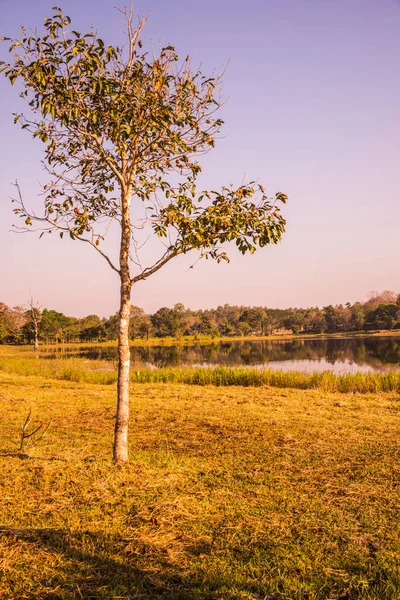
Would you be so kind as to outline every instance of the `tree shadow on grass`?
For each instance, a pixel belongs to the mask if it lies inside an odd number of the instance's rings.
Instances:
[[[46,600],[73,600],[77,599],[94,600],[140,599],[163,598],[174,600],[210,599],[220,586],[205,584],[203,580],[193,581],[178,571],[178,567],[159,552],[137,540],[122,540],[112,536],[91,532],[72,533],[61,529],[45,529],[0,527],[0,539],[6,537],[11,544],[24,542],[32,545],[40,556],[40,548],[58,558],[57,565],[51,573],[36,580],[30,589],[24,590],[24,598]],[[10,588],[10,598],[16,597]],[[31,553],[27,561],[33,560]],[[11,588],[14,581],[10,581]],[[23,564],[21,559],[20,568]]]
[[[68,460],[64,458],[60,457],[54,456],[47,457],[33,456],[27,453],[16,450],[5,450],[0,452],[0,457],[11,458],[16,458],[20,460],[32,460],[46,462],[51,462],[55,461],[64,462],[68,462]]]

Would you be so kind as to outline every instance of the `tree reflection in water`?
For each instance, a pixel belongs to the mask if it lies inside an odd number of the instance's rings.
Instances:
[[[206,344],[163,346],[136,346],[131,348],[132,362],[133,368],[148,366],[159,367],[178,366],[203,366],[210,365],[267,367],[288,369],[292,368],[310,371],[315,370],[329,369],[337,371],[380,370],[400,367],[400,337],[379,337],[334,338],[217,342]],[[117,347],[84,347],[44,348],[40,354],[45,358],[76,357],[104,360],[115,360],[117,355]]]

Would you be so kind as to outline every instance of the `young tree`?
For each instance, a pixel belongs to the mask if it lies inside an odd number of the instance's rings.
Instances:
[[[43,187],[44,212],[40,215],[28,208],[18,187],[16,214],[23,218],[28,230],[35,222],[41,224],[44,232],[58,231],[61,238],[64,234],[92,246],[118,275],[120,283],[118,396],[114,448],[114,460],[119,463],[128,461],[129,378],[130,357],[128,334],[132,286],[154,274],[172,259],[193,250],[218,261],[229,260],[222,244],[233,240],[242,253],[253,253],[257,247],[279,242],[284,231],[285,222],[279,210],[279,203],[287,199],[281,192],[272,199],[267,198],[261,185],[251,182],[238,187],[222,187],[220,191],[197,192],[196,180],[201,168],[197,158],[210,149],[221,126],[218,95],[219,77],[207,77],[192,67],[188,57],[180,64],[174,47],[167,46],[151,53],[142,50],[141,31],[146,20],[140,20],[135,29],[132,12],[124,11],[128,32],[125,47],[106,46],[93,30],[84,35],[69,28],[71,19],[56,7],[53,16],[45,20],[44,33],[27,34],[23,27],[21,39],[11,41],[12,62],[0,65],[0,69],[13,85],[16,80],[22,81],[22,97],[28,102],[30,117],[15,113],[15,120],[45,144],[45,165],[50,179]],[[158,260],[143,268],[138,256],[141,229],[149,227],[165,244]],[[111,221],[117,222],[120,231],[119,260],[115,262],[105,246],[105,234]],[[139,204],[143,207],[140,220],[134,219],[132,210],[139,211]]]

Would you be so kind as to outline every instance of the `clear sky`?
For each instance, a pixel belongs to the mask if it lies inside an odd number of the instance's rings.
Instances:
[[[258,179],[271,195],[281,190],[290,196],[284,211],[288,228],[282,242],[242,258],[232,246],[229,266],[201,260],[194,269],[188,269],[194,260],[190,256],[174,260],[155,276],[133,288],[132,302],[151,312],[180,301],[192,309],[212,307],[225,303],[279,307],[321,305],[366,299],[369,290],[400,289],[400,2],[394,0],[219,0],[152,0],[146,35],[156,43],[173,44],[181,56],[192,55],[195,63],[201,62],[205,73],[230,63],[224,78],[224,136],[203,162],[202,186],[214,188],[229,183],[240,184],[243,178]],[[9,198],[13,193],[12,182],[18,179],[26,199],[36,204],[37,181],[43,182],[41,145],[13,124],[11,113],[20,108],[16,90],[3,77],[0,81],[0,156],[0,300],[9,305],[26,303],[30,293],[44,306],[78,317],[94,312],[104,317],[118,310],[118,278],[100,257],[86,245],[48,237],[39,240],[35,234],[20,235],[9,232],[14,219]],[[94,25],[105,42],[119,44],[123,27],[114,6],[117,0],[59,0],[60,5],[71,17],[74,28],[83,31]],[[16,36],[20,25],[41,26],[45,17],[51,15],[55,0],[0,0],[0,35]],[[146,14],[150,1],[136,0],[135,9],[138,14]],[[0,50],[3,59],[7,54],[4,42]]]

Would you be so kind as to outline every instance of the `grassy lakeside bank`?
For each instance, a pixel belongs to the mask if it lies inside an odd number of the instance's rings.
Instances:
[[[148,340],[140,339],[131,340],[130,344],[134,346],[159,345],[177,345],[181,344],[185,345],[217,343],[222,342],[228,342],[282,340],[317,339],[343,338],[362,337],[393,337],[400,336],[400,330],[368,331],[360,330],[355,331],[328,333],[301,333],[297,334],[287,333],[274,334],[261,336],[260,335],[242,336],[219,336],[215,337],[202,335],[197,337],[191,336],[184,336],[177,338],[172,337],[158,338],[149,338]],[[116,346],[116,342],[104,342],[107,344],[114,343]]]
[[[131,374],[131,382],[136,383],[178,383],[190,385],[241,386],[268,386],[280,388],[306,389],[317,389],[330,392],[351,393],[400,392],[400,371],[391,371],[383,373],[357,373],[335,374],[328,371],[308,373],[292,371],[284,372],[271,369],[261,369],[237,367],[211,367],[207,368],[185,367],[174,367],[151,370],[139,367],[136,369],[133,364]],[[117,380],[116,362],[75,358],[49,360],[42,358],[35,358],[33,351],[29,351],[24,347],[10,347],[2,346],[0,350],[0,372],[29,376],[41,376],[57,380],[103,384],[114,384]]]
[[[141,339],[130,340],[130,345],[142,347],[151,346],[185,346],[217,344],[223,342],[274,341],[318,339],[365,337],[396,337],[400,336],[400,330],[369,331],[361,330],[359,331],[328,333],[305,333],[293,334],[289,333],[275,334],[260,336],[215,336],[201,335],[197,336],[189,335],[188,336]],[[40,348],[45,349],[51,348],[76,349],[81,347],[85,348],[96,347],[117,347],[117,340],[112,341],[96,342],[69,342],[48,344],[40,342]],[[28,351],[32,350],[33,345],[23,345],[21,346],[11,345],[10,348],[24,348]]]
[[[398,599],[400,586],[398,420],[400,399],[392,394],[342,395],[327,392],[265,388],[224,388],[150,384],[132,385],[131,465],[116,470],[110,462],[115,396],[114,386],[59,381],[0,372],[1,427],[0,530],[0,597],[10,600],[18,598],[43,599],[107,598],[234,599],[259,600]],[[48,433],[27,459],[11,453],[22,421],[31,407],[35,420],[53,419]]]

